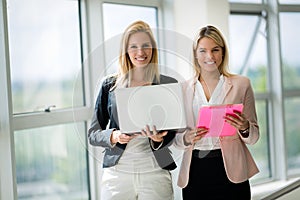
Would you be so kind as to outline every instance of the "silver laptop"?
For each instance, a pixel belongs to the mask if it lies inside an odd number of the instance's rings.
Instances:
[[[149,124],[151,132],[154,124],[157,130],[176,130],[186,128],[187,125],[185,113],[182,88],[180,83],[172,83],[170,84],[166,84],[145,86],[126,88],[120,88],[115,90],[119,125],[121,132],[126,133],[132,133],[139,132]]]

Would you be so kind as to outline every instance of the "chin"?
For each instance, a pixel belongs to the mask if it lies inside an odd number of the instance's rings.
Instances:
[[[143,68],[147,66],[149,64],[139,64],[135,65],[137,68]]]

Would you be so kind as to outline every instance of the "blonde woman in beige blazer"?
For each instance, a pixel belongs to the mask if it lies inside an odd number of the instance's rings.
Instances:
[[[178,178],[178,186],[182,188],[182,195],[184,200],[199,199],[212,200],[219,199],[251,199],[251,193],[249,179],[259,172],[259,171],[246,145],[247,144],[255,144],[259,138],[259,128],[257,121],[254,93],[249,79],[244,76],[230,74],[227,68],[228,60],[228,48],[225,40],[220,31],[214,25],[201,28],[193,46],[195,77],[182,83],[185,96],[186,114],[188,124],[188,128],[182,133],[177,133],[174,144],[176,147],[184,149],[184,152]],[[212,137],[204,137],[209,130],[205,128],[196,128],[198,111],[201,105],[208,104],[238,104],[241,103],[244,105],[243,112],[236,112],[236,117],[232,116],[224,116],[226,122],[230,124],[236,128],[236,134],[232,136]]]

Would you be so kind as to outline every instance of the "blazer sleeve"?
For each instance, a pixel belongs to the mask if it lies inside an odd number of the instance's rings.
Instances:
[[[93,114],[90,127],[88,130],[88,139],[90,144],[94,146],[111,147],[109,148],[113,147],[113,146],[110,141],[110,137],[112,132],[114,129],[106,129],[106,127],[109,122],[109,114],[107,109],[108,99],[108,93],[111,85],[109,83],[109,79],[104,79],[102,82],[100,90],[95,104],[95,108]]]
[[[245,138],[241,136],[240,136],[243,141],[247,144],[254,144],[258,141],[259,137],[259,127],[257,123],[257,117],[256,110],[254,93],[249,79],[246,79],[247,81],[245,85],[247,86],[246,88],[243,102],[244,106],[243,112],[246,118],[249,122],[249,137]]]

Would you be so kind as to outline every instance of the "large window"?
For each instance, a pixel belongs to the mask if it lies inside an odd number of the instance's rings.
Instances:
[[[280,33],[282,58],[283,78],[283,85],[285,89],[290,90],[296,89],[299,90],[300,88],[300,58],[298,53],[300,49],[300,42],[297,38],[299,37],[300,31],[300,27],[294,25],[300,20],[300,13],[280,13]]]
[[[258,143],[250,148],[261,172],[250,181],[257,182],[280,179],[284,180],[295,176],[299,176],[300,172],[300,161],[299,134],[300,124],[298,115],[300,99],[300,59],[298,53],[300,44],[298,38],[300,32],[300,28],[296,25],[300,19],[300,10],[299,1],[295,0],[263,1],[259,2],[238,0],[230,0],[231,12],[229,25],[230,31],[230,44],[231,56],[230,67],[237,73],[247,75],[251,80],[255,92],[256,102],[256,106],[261,135]]]
[[[255,145],[249,146],[261,172],[252,179],[254,182],[258,182],[262,179],[270,178],[271,174],[269,151],[267,126],[268,118],[268,103],[269,99],[259,98],[256,96],[259,94],[263,94],[267,92],[267,60],[266,27],[266,21],[261,15],[231,14],[229,22],[230,32],[229,36],[230,52],[230,68],[233,72],[244,75],[250,78],[256,97],[256,109],[258,117],[258,121],[260,128],[260,139]],[[245,22],[248,26],[244,26]],[[242,29],[239,27],[245,27]]]
[[[231,14],[229,22],[230,32],[230,36],[229,40],[230,44],[230,69],[235,72],[239,74],[247,75],[251,79],[255,92],[266,92],[267,88],[267,57],[266,34],[266,22],[262,16],[256,15],[243,15]],[[240,27],[244,26],[246,22],[248,26],[241,29]],[[244,37],[239,37],[242,35]]]
[[[299,37],[300,31],[300,27],[296,26],[300,19],[300,13],[281,12],[280,15],[280,37],[281,41],[282,63],[283,74],[284,100],[285,114],[286,132],[285,137],[287,145],[287,156],[288,174],[291,175],[300,174],[300,151],[299,144],[300,138],[299,136],[300,122],[298,114],[300,111],[299,105],[300,101],[300,58],[298,53],[299,51],[300,42],[297,38]]]
[[[16,175],[18,186],[18,199],[74,199],[89,199],[88,186],[87,181],[88,181],[86,160],[85,145],[81,138],[85,138],[85,124],[67,124],[17,131],[15,133],[15,144],[16,166]],[[78,128],[75,132],[75,126]]]
[[[11,77],[12,106],[14,126],[13,125],[14,143],[15,169],[18,199],[89,199],[88,167],[86,145],[85,146],[86,125],[84,120],[74,123],[74,116],[78,116],[76,109],[84,106],[85,102],[81,63],[82,59],[80,16],[79,1],[62,0],[35,0],[23,2],[8,0],[7,4],[10,71]]]
[[[53,109],[69,108],[83,105],[83,95],[76,96],[76,101],[73,101],[73,87],[74,79],[80,70],[81,64],[80,36],[79,23],[78,2],[65,0],[61,1],[56,0],[54,1],[49,0],[43,1],[33,0],[30,5],[28,2],[8,1],[9,33],[10,56],[12,87],[13,109],[14,113],[19,113],[43,111],[47,107],[51,106],[56,107]]]

